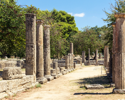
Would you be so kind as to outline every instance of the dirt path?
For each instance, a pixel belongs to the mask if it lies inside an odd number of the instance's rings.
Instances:
[[[43,85],[42,86],[41,88],[31,89],[27,91],[20,93],[19,93],[10,99],[8,100],[119,100],[124,99],[125,96],[121,94],[111,94],[113,88],[110,88],[109,85],[108,81],[105,75],[105,72],[102,66],[89,66],[85,67],[80,68],[82,69],[75,70],[75,71],[68,74],[64,75],[59,78],[49,82]],[[86,84],[92,84],[96,83],[100,83],[102,84],[107,88],[103,89],[99,90],[100,89],[87,90],[83,87],[85,83]],[[102,68],[102,72],[101,70]]]

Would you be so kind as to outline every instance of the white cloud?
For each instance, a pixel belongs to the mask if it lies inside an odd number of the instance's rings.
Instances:
[[[75,17],[84,17],[86,15],[83,13],[75,14],[71,13],[67,13]]]
[[[79,13],[81,14],[74,14],[75,17],[84,17],[86,15],[83,13]]]
[[[68,13],[68,14],[73,15],[72,13]]]

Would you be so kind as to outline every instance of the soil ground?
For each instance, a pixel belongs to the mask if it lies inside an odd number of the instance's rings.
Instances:
[[[64,75],[59,78],[42,85],[41,86],[40,88],[33,88],[28,90],[21,93],[16,94],[12,97],[9,97],[2,100],[125,100],[125,94],[112,94],[112,91],[114,87],[110,87],[109,80],[108,80],[104,69],[103,66],[96,66],[92,65],[90,66],[85,66],[68,74]],[[101,84],[105,86],[105,88],[103,89],[87,89],[83,86],[86,84]]]

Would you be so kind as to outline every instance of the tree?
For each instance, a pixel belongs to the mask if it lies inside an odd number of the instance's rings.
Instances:
[[[16,2],[12,0],[1,0],[0,3],[0,53],[1,51],[2,55],[6,55],[8,54],[13,55],[13,54],[17,55],[16,51],[17,53],[18,51],[23,52],[25,49],[25,35],[24,32],[25,34],[25,29],[24,25],[25,27],[24,21],[25,17],[24,16],[24,12],[23,12],[21,7],[17,5],[16,6]]]
[[[107,33],[106,31],[104,40],[106,41],[105,45],[108,45],[111,53],[112,44],[113,42],[112,43],[113,39],[113,32],[112,23],[114,23],[116,19],[114,16],[115,13],[125,13],[125,0],[116,0],[116,4],[114,7],[111,3],[111,13],[109,13],[106,11],[104,11],[107,16],[107,18],[102,20],[108,23],[107,29]]]

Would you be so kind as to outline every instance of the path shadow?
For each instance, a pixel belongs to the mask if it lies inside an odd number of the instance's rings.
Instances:
[[[84,92],[86,93],[74,93],[74,95],[108,95],[112,94],[112,92],[108,93],[90,93]]]
[[[110,86],[110,82],[107,76],[101,76],[97,77],[94,77],[81,79],[77,80],[76,84],[77,82],[79,85],[90,84],[99,84],[104,85],[105,88],[109,88]]]

